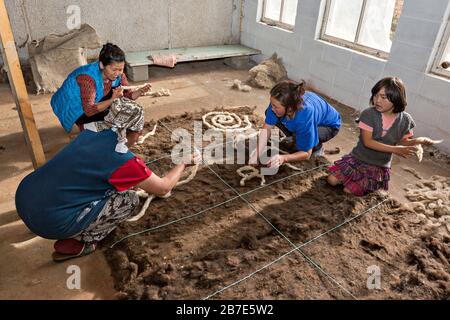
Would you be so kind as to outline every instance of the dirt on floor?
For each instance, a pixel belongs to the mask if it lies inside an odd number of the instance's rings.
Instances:
[[[450,233],[444,226],[425,228],[415,213],[384,193],[377,193],[359,198],[344,194],[341,187],[333,188],[326,183],[326,165],[330,163],[322,156],[295,165],[305,171],[295,171],[283,165],[275,176],[266,176],[266,184],[262,187],[257,177],[240,186],[240,177],[235,171],[243,165],[216,164],[201,167],[192,181],[175,189],[169,199],[155,199],[150,205],[145,216],[138,221],[123,224],[102,244],[111,267],[119,299],[353,299],[450,299]],[[161,118],[156,134],[135,150],[157,174],[161,175],[169,169],[172,161],[167,156],[176,142],[171,140],[171,131],[181,127],[193,133],[193,121],[200,121],[205,111]],[[262,122],[252,108],[246,107],[230,110],[242,116],[247,115],[254,126]],[[152,123],[147,125],[147,131],[154,127]],[[127,236],[135,233],[139,234],[123,240]]]

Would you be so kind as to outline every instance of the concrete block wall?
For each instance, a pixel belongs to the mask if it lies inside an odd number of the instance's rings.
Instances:
[[[282,57],[290,78],[296,80],[305,79],[324,93],[347,105],[359,110],[367,107],[373,85],[384,76],[398,76],[403,79],[407,87],[408,105],[407,110],[414,118],[417,124],[416,135],[424,135],[446,140],[438,147],[450,153],[450,80],[432,75],[428,72],[432,63],[444,29],[450,14],[450,0],[411,0],[405,1],[393,42],[389,58],[385,60],[353,50],[338,46],[318,39],[322,22],[325,0],[298,0],[296,24],[293,32],[260,23],[262,0],[245,0],[243,26],[240,43],[262,50],[263,55],[254,58],[258,62],[276,52]]]
[[[66,13],[69,5],[78,5],[81,11],[81,23],[87,23],[94,27],[103,41],[111,41],[119,45],[124,51],[135,51],[182,47],[190,47],[239,43],[240,31],[241,0],[98,0],[94,1],[80,0],[5,0],[5,1],[17,45],[24,43],[27,39],[38,40],[50,34],[63,34],[69,32],[66,23],[70,15]],[[21,48],[18,55],[25,61],[28,57],[27,48]]]

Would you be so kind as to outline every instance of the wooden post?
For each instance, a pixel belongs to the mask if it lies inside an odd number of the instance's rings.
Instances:
[[[0,0],[0,46],[4,63],[7,68],[8,77],[14,100],[16,104],[29,151],[35,169],[41,166],[45,163],[45,157],[40,137],[35,122],[31,106],[25,84],[17,52],[11,27],[4,0]]]

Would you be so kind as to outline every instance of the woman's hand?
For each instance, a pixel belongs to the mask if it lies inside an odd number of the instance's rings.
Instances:
[[[202,156],[199,152],[195,151],[185,162],[184,160],[185,167],[188,167],[193,166],[202,162]]]
[[[394,154],[395,154],[401,157],[406,158],[410,156],[415,155],[418,149],[414,146],[396,146],[395,149]]]
[[[146,84],[146,85],[137,90],[137,92],[139,93],[139,97],[140,96],[146,95],[144,94],[148,92],[151,91],[152,85],[149,83]]]
[[[140,97],[144,95],[148,92],[151,91],[152,86],[149,82],[142,87],[136,90],[131,93],[131,98],[132,100],[136,100]]]
[[[277,168],[279,167],[286,162],[286,157],[283,155],[278,155],[272,156],[269,160],[267,164],[268,167],[271,168]]]
[[[123,97],[123,89],[120,87],[116,87],[118,88],[113,89],[112,97],[111,99],[113,100]]]

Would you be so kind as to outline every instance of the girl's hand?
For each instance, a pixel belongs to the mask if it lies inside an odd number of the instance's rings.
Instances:
[[[416,146],[396,146],[395,149],[395,154],[401,157],[406,158],[410,156],[415,155],[417,151],[418,150]]]
[[[442,142],[442,140],[433,140],[429,138],[425,137],[420,137],[415,139],[417,144],[428,145],[432,145],[437,144]]]
[[[281,166],[282,164],[286,162],[286,159],[284,155],[276,155],[272,157],[271,157],[268,162],[267,165],[269,168],[277,168]]]

